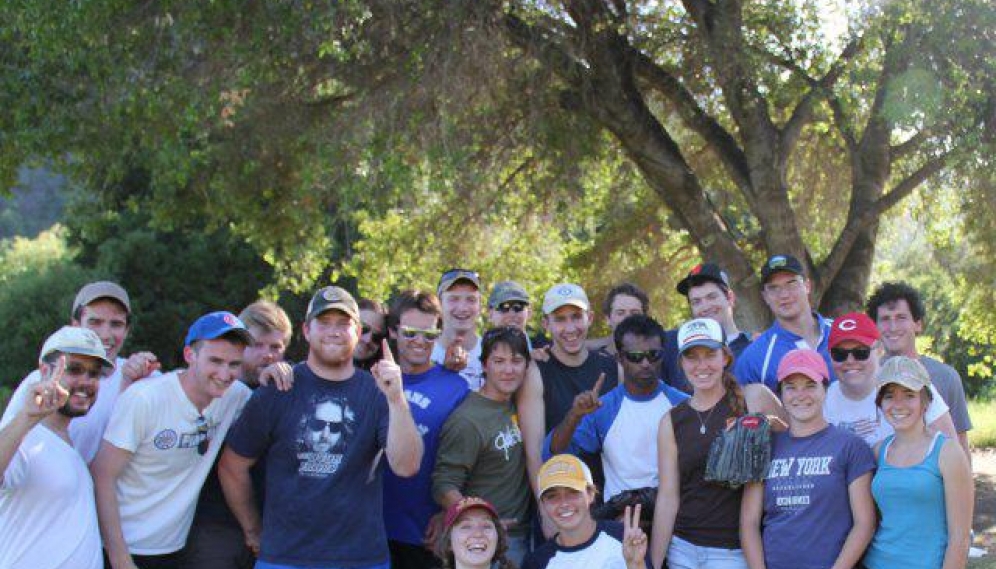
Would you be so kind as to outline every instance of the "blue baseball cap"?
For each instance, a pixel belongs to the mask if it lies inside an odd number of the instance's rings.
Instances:
[[[185,341],[185,347],[197,341],[216,339],[227,334],[233,334],[248,345],[253,343],[254,339],[243,322],[235,315],[227,311],[215,311],[200,317],[189,328]]]

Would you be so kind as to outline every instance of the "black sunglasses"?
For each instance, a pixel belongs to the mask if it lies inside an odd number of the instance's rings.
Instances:
[[[632,363],[637,364],[641,362],[645,359],[650,363],[655,363],[663,358],[664,349],[654,349],[656,350],[638,351],[621,351],[621,353],[625,358],[627,360]]]
[[[830,353],[832,360],[839,363],[842,363],[846,361],[849,355],[853,355],[856,361],[867,361],[871,354],[871,347],[861,347],[859,348],[846,349],[842,348],[831,348]]]
[[[202,456],[206,454],[210,443],[209,428],[206,418],[202,415],[197,418],[196,425],[199,441],[197,447],[198,454]]]
[[[506,313],[510,312],[519,313],[523,312],[526,308],[526,305],[522,303],[504,303],[497,306],[496,310],[502,313]]]

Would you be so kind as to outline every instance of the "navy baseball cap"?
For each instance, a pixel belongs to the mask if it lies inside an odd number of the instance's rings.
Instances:
[[[196,341],[212,340],[231,333],[247,344],[252,344],[254,340],[244,323],[235,315],[227,311],[216,311],[200,317],[189,328],[185,341],[185,346],[189,346]]]
[[[700,285],[706,282],[714,282],[725,290],[730,290],[730,285],[729,278],[726,272],[720,268],[717,264],[711,263],[705,263],[694,266],[686,277],[677,284],[677,291],[682,295],[687,296],[689,288]]]
[[[761,277],[762,284],[766,283],[772,275],[778,272],[788,272],[805,277],[805,270],[801,262],[793,256],[789,255],[774,255],[767,260],[761,270]]]

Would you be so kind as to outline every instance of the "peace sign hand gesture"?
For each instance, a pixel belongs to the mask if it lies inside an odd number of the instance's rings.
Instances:
[[[647,550],[647,537],[640,525],[640,521],[642,505],[638,503],[635,507],[627,506],[624,511],[623,520],[624,529],[623,534],[623,555],[628,569],[644,569],[646,565],[645,561]]]
[[[386,397],[389,403],[403,403],[405,400],[403,392],[403,386],[401,369],[397,364],[394,359],[388,343],[387,339],[382,339],[382,359],[371,368],[371,372],[377,382],[377,386]]]
[[[66,356],[62,354],[53,366],[47,366],[42,370],[43,380],[32,387],[32,395],[26,405],[24,410],[28,417],[35,419],[41,419],[51,414],[64,405],[69,399],[69,391],[63,386],[62,381],[66,367]]]

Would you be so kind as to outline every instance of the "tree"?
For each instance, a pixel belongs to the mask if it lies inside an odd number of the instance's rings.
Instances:
[[[431,3],[421,1],[351,0],[332,4],[287,2],[176,2],[136,5],[110,0],[65,5],[33,0],[4,8],[2,100],[8,110],[0,124],[4,173],[30,157],[61,156],[80,181],[119,202],[148,209],[163,224],[193,212],[249,241],[278,270],[281,286],[304,289],[329,268],[348,267],[356,251],[388,251],[371,230],[395,217],[418,218],[430,210],[455,221],[498,203],[543,222],[564,266],[600,257],[591,244],[646,243],[644,229],[682,230],[701,255],[724,264],[734,277],[744,321],[754,328],[766,320],[754,269],[767,253],[790,252],[805,260],[813,275],[816,298],[828,312],[857,304],[867,285],[880,216],[921,184],[944,170],[976,163],[987,151],[986,126],[993,123],[994,8],[983,0],[848,5],[848,31],[839,39],[824,32],[815,5],[794,0],[646,2],[592,0]],[[608,172],[621,156],[640,178],[609,186],[632,208],[591,208],[583,174]],[[483,224],[450,222],[438,241],[441,251],[466,251],[490,237],[489,209]],[[689,256],[672,243],[664,255],[587,271],[649,270]],[[119,183],[136,170],[149,178],[146,192]],[[412,203],[424,190],[447,205]]]

